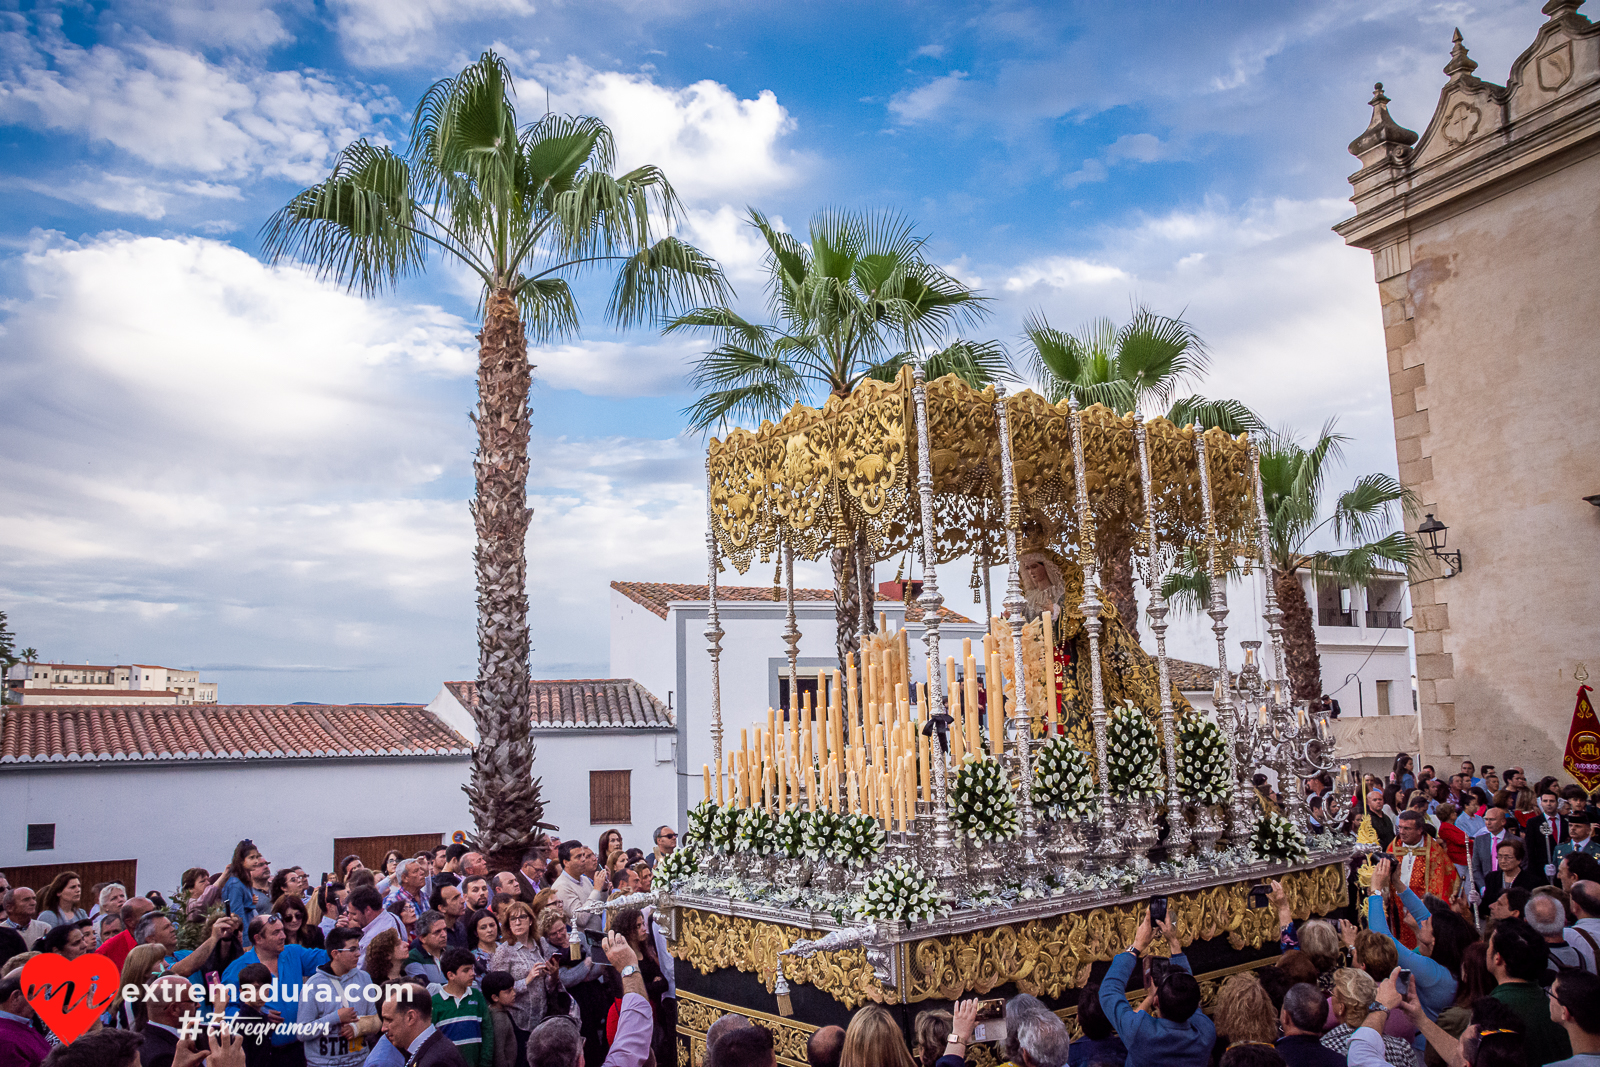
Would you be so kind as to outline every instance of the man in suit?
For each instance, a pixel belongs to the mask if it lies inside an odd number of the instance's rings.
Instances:
[[[1507,814],[1503,809],[1491,807],[1484,814],[1485,829],[1477,834],[1472,840],[1471,869],[1472,878],[1478,894],[1483,894],[1488,874],[1498,869],[1498,849],[1509,833],[1507,826]]]
[[[453,1042],[434,1027],[432,1020],[433,1001],[425,983],[410,980],[389,984],[380,1013],[384,1033],[392,1044],[406,1056],[406,1067],[466,1067],[465,1061]]]
[[[1544,873],[1547,880],[1554,881],[1557,861],[1555,854],[1557,847],[1567,839],[1569,828],[1569,817],[1559,814],[1560,795],[1553,791],[1548,791],[1537,799],[1539,813],[1529,820],[1525,828],[1530,868]]]
[[[170,1067],[180,1039],[180,1029],[184,1015],[198,1010],[192,999],[192,985],[186,978],[174,975],[163,975],[148,985],[145,1001],[147,1016],[143,1043],[139,1050],[141,1067]]]

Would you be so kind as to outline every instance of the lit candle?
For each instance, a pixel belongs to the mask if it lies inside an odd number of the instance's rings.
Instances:
[[[1270,718],[1267,706],[1264,704],[1258,707],[1258,724],[1265,727],[1270,725]]]

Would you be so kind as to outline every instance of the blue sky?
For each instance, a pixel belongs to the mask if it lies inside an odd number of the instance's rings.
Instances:
[[[1366,124],[1371,83],[1383,80],[1398,121],[1420,131],[1431,116],[1457,25],[1487,80],[1499,81],[1543,20],[1535,0],[1289,4],[545,2],[541,0],[125,0],[0,7],[0,330],[6,432],[0,436],[0,601],[21,641],[56,660],[196,665],[221,682],[225,702],[429,700],[442,680],[476,673],[469,496],[475,291],[462,274],[440,267],[373,301],[257,258],[259,225],[357,136],[399,142],[420,92],[492,46],[518,74],[523,110],[598,113],[616,129],[621,164],[659,163],[685,199],[685,234],[723,262],[747,312],[762,310],[759,254],[741,212],[754,205],[798,232],[819,207],[893,208],[915,220],[936,260],[993,297],[993,317],[973,334],[1015,345],[1023,316],[1037,310],[1068,329],[1141,300],[1195,322],[1215,356],[1201,391],[1248,401],[1276,424],[1311,432],[1334,415],[1352,440],[1343,475],[1395,468],[1378,306],[1367,253],[1347,248],[1327,227],[1348,214],[1349,142]],[[536,676],[605,675],[609,580],[703,580],[699,440],[680,436],[689,340],[607,329],[594,299],[582,338],[538,351],[529,558]]]

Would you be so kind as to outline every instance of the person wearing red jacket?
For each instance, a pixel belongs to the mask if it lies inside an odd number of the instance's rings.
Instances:
[[[1450,860],[1455,866],[1464,883],[1469,873],[1469,863],[1468,840],[1465,833],[1455,822],[1457,812],[1455,806],[1448,802],[1441,802],[1434,813],[1439,822],[1437,835],[1440,842],[1444,845]]]

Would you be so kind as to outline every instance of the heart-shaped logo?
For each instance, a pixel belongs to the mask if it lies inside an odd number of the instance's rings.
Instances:
[[[43,953],[26,962],[20,977],[25,1000],[63,1044],[69,1044],[87,1030],[117,996],[120,979],[119,971],[110,959],[97,954],[86,953],[71,961],[55,953]]]

